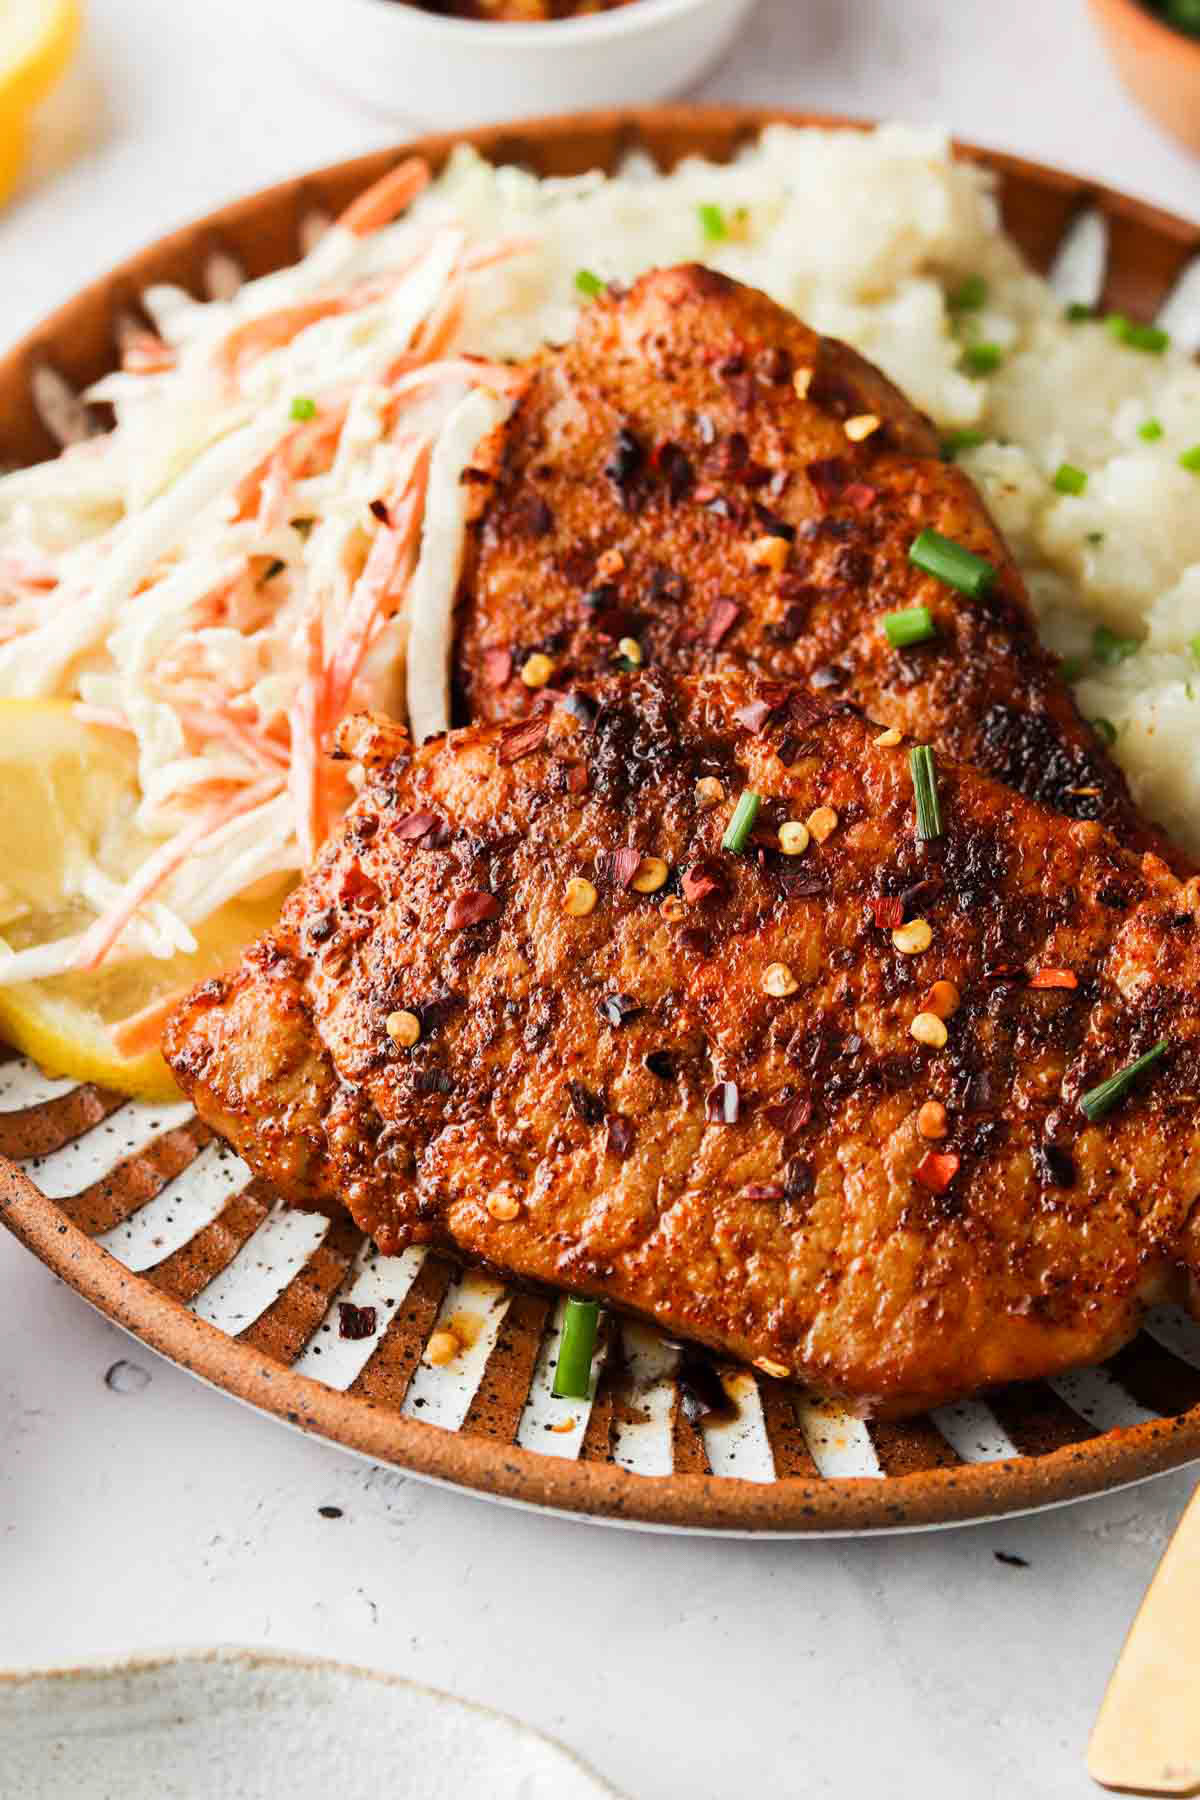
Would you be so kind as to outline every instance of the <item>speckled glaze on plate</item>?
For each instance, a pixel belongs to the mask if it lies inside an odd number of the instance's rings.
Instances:
[[[901,1424],[866,1424],[769,1378],[725,1368],[730,1416],[691,1421],[675,1381],[679,1351],[645,1327],[614,1320],[598,1352],[587,1402],[557,1401],[550,1392],[560,1307],[419,1250],[382,1258],[350,1224],[288,1211],[184,1106],[149,1106],[49,1078],[14,1056],[0,1064],[0,1218],[55,1274],[145,1343],[223,1391],[353,1452],[486,1495],[613,1523],[717,1533],[823,1535],[965,1523],[1092,1495],[1200,1459],[1200,1328],[1177,1309],[1160,1309],[1136,1340],[1106,1365],[1047,1383],[1031,1383]],[[291,181],[238,202],[152,246],[67,304],[0,363],[0,462],[27,464],[57,448],[44,420],[47,393],[68,397],[114,365],[116,322],[150,281],[174,281],[200,294],[238,270],[256,276],[293,260],[315,222],[338,211],[399,155],[421,152],[437,166],[464,137],[494,161],[518,161],[545,175],[614,168],[628,150],[643,148],[664,165],[696,152],[724,159],[771,120],[832,125],[847,122],[759,110],[665,108],[548,120],[426,139]],[[1050,271],[1063,296],[1165,322],[1200,345],[1200,228],[1086,181],[1002,155],[962,147],[996,173],[1005,224],[1036,268]],[[439,1322],[466,1316],[471,1342],[452,1363],[433,1367],[423,1350]],[[339,1334],[340,1306],[373,1307],[376,1329],[363,1339]]]
[[[15,1800],[58,1800],[72,1796],[121,1796],[121,1800],[216,1800],[317,1800],[361,1789],[367,1777],[393,1800],[457,1800],[474,1793],[492,1800],[621,1800],[614,1790],[554,1741],[504,1715],[403,1679],[314,1658],[219,1648],[44,1671],[0,1673],[0,1738],[3,1742],[4,1794]]]

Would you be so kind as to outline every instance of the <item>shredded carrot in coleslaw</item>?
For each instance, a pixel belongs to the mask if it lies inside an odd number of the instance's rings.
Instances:
[[[141,848],[130,863],[108,845],[102,865],[81,869],[74,899],[104,897],[82,934],[62,941],[61,973],[133,954],[172,955],[220,905],[308,862],[350,798],[345,771],[328,757],[336,724],[352,709],[392,706],[400,691],[414,593],[445,611],[453,596],[430,592],[430,567],[447,568],[446,519],[465,518],[465,497],[440,496],[436,546],[426,546],[431,468],[445,426],[467,394],[482,389],[502,411],[524,379],[514,366],[472,352],[469,321],[495,271],[534,250],[539,239],[510,233],[474,240],[444,209],[404,216],[431,179],[423,161],[407,160],[355,201],[301,263],[213,303],[148,294],[153,330],[127,326],[120,370],[94,390],[115,409],[114,431],[65,450],[56,462],[0,480],[0,698],[52,694],[73,700],[78,718],[136,738],[141,799],[131,825]],[[153,1042],[164,1015],[159,1003],[119,1027],[124,1051]],[[0,981],[21,978],[21,957],[0,957]]]

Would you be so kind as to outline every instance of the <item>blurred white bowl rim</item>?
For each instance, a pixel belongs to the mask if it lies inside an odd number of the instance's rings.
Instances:
[[[757,0],[640,0],[579,19],[539,23],[500,24],[447,18],[401,0],[268,0],[281,14],[281,42],[289,43],[316,77],[387,121],[444,127],[467,126],[544,113],[647,104],[678,94],[699,80],[728,49]]]

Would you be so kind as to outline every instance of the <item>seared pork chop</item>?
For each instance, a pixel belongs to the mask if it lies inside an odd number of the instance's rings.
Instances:
[[[703,267],[688,266],[647,274],[625,295],[604,295],[582,314],[575,340],[532,360],[527,387],[488,451],[495,484],[482,502],[462,587],[456,680],[466,718],[515,718],[537,703],[521,675],[533,654],[549,659],[531,671],[560,688],[628,665],[630,648],[648,666],[676,673],[741,665],[772,678],[804,681],[825,698],[843,698],[1073,818],[1103,820],[1131,847],[1156,849],[1190,873],[1135,811],[1125,782],[1038,641],[1021,577],[970,478],[941,459],[934,429],[884,376],[844,344],[818,336],[768,297]],[[910,563],[909,548],[926,527],[968,548],[997,571],[987,590],[971,599]],[[883,631],[885,615],[927,606],[937,631],[932,640],[898,651]]]
[[[510,726],[475,725],[415,750],[397,725],[361,718],[343,727],[343,747],[367,769],[360,797],[269,935],[229,978],[207,982],[177,1011],[166,1036],[167,1059],[203,1117],[297,1204],[346,1207],[386,1252],[427,1241],[524,1277],[618,1304],[683,1335],[883,1415],[902,1415],[1002,1381],[1052,1374],[1110,1353],[1134,1331],[1143,1302],[1167,1291],[1200,1185],[1200,881],[1183,887],[1155,856],[1136,857],[1095,822],[1070,822],[967,767],[937,759],[942,834],[918,838],[908,752],[847,708],[825,713],[803,690],[729,671],[675,683],[657,673],[610,681]],[[1090,1122],[1080,1096],[1164,1040],[1167,1046],[1111,1111]],[[739,852],[721,847],[742,792],[763,796],[751,836]],[[804,852],[784,854],[781,826],[808,821]]]

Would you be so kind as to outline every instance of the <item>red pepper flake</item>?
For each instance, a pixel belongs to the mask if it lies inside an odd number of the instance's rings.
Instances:
[[[629,1019],[639,1014],[644,1010],[641,1004],[632,996],[626,993],[611,993],[601,998],[597,1003],[597,1009],[602,1017],[612,1026],[620,1027]]]
[[[871,909],[875,925],[882,930],[894,929],[904,922],[904,901],[902,896],[877,896],[871,900]]]
[[[375,498],[369,504],[369,510],[378,521],[386,526],[390,525],[390,516],[386,503],[380,498]]]
[[[605,1116],[605,1106],[603,1100],[583,1083],[576,1080],[568,1080],[567,1087],[573,1111],[578,1119],[585,1124],[591,1126],[601,1123]]]
[[[511,764],[539,748],[546,738],[549,727],[549,714],[540,714],[506,728],[501,734],[497,751],[497,760],[502,764]]]
[[[513,658],[511,650],[503,647],[495,647],[483,651],[483,666],[485,679],[492,688],[500,688],[506,685],[511,678],[513,669]]]
[[[772,1202],[782,1201],[784,1197],[784,1188],[778,1184],[768,1183],[748,1185],[744,1190],[744,1197],[749,1201]]]
[[[831,506],[839,499],[849,482],[850,470],[845,460],[837,457],[814,460],[806,466],[805,473],[822,503]]]
[[[737,603],[727,597],[720,597],[714,602],[702,631],[702,640],[707,646],[715,648],[741,616],[741,608]]]
[[[404,841],[415,841],[427,835],[439,822],[438,815],[431,811],[421,810],[410,812],[402,816],[392,827],[393,835]]]
[[[709,1091],[706,1097],[706,1117],[709,1122],[732,1124],[737,1122],[739,1115],[739,1092],[736,1084],[730,1081],[722,1081],[714,1085]]]
[[[447,910],[445,923],[447,930],[458,930],[497,916],[501,909],[501,903],[494,894],[481,890],[470,890],[452,901]]]
[[[618,1114],[609,1116],[607,1135],[607,1151],[622,1160],[626,1159],[633,1147],[636,1133],[634,1125],[627,1117]]]
[[[841,500],[846,504],[861,512],[869,509],[878,497],[878,489],[861,482],[851,482],[841,493]]]
[[[594,865],[597,875],[603,880],[610,881],[618,888],[627,888],[642,861],[642,854],[637,848],[627,846],[616,850],[600,850],[595,854]]]
[[[583,763],[568,766],[566,773],[566,786],[569,793],[576,795],[584,793],[587,789],[589,781],[589,773],[588,766]]]
[[[775,1104],[765,1109],[765,1118],[771,1126],[785,1135],[793,1135],[809,1123],[812,1117],[813,1108],[810,1096],[803,1094]]]
[[[681,883],[685,899],[693,903],[703,900],[719,888],[720,884],[718,876],[704,865],[700,864],[682,874]]]
[[[1038,971],[1030,978],[1029,987],[1036,989],[1060,989],[1069,990],[1078,988],[1078,979],[1074,972],[1066,969],[1045,968]]]
[[[932,1193],[941,1194],[947,1190],[961,1166],[961,1158],[953,1152],[928,1151],[914,1171],[914,1179]]]
[[[760,733],[775,709],[774,705],[767,699],[759,699],[735,710],[734,719],[747,730],[756,734]]]
[[[377,1312],[374,1306],[359,1306],[346,1302],[340,1302],[338,1307],[339,1315],[339,1336],[344,1339],[353,1340],[362,1340],[374,1335],[377,1327]]]

